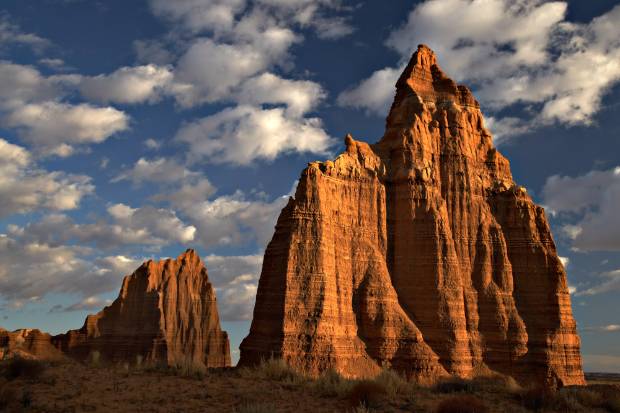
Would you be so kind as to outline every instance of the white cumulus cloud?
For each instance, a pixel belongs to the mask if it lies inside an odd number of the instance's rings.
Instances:
[[[153,159],[139,158],[131,169],[125,171],[113,179],[113,183],[124,180],[129,180],[136,184],[146,182],[169,183],[176,183],[199,176],[199,173],[188,170],[185,165],[173,158],[166,158],[162,157]]]
[[[245,105],[241,105],[204,118],[184,126],[176,135],[176,139],[190,145],[190,154],[194,157],[201,156],[214,163],[231,163],[241,165],[247,165],[257,159],[272,160],[282,154],[294,152],[307,152],[327,154],[329,148],[333,142],[323,129],[319,118],[288,118],[283,108],[265,109]]]
[[[22,31],[18,25],[10,21],[9,16],[3,13],[0,17],[0,46],[4,46],[12,44],[23,45],[28,46],[37,53],[42,51],[51,45],[50,41],[35,34]]]
[[[589,282],[591,284],[588,288],[582,289],[575,293],[576,296],[590,296],[607,293],[620,291],[620,269],[616,270],[600,273],[595,280]]]
[[[326,93],[319,84],[311,81],[293,80],[285,79],[271,73],[264,73],[260,75],[245,81],[237,92],[236,100],[240,103],[245,104],[259,105],[264,103],[271,104],[284,104],[287,109],[287,113],[293,116],[301,116],[317,107],[320,102],[326,97]]]
[[[150,206],[145,206],[134,208],[124,204],[114,204],[107,208],[108,216],[95,218],[94,222],[78,223],[66,215],[57,213],[46,215],[39,219],[23,226],[9,225],[9,235],[23,242],[60,246],[78,241],[82,245],[88,245],[107,250],[133,245],[159,247],[177,242],[184,244],[194,241],[196,229],[193,225],[186,225],[172,210]]]
[[[174,1],[162,0],[151,0],[150,4],[154,13],[167,19],[180,22],[188,29],[193,32],[200,32],[204,30],[209,30],[218,31],[231,29],[235,21],[235,15],[244,9],[246,2],[245,0],[215,0],[211,1],[197,0],[178,0]]]
[[[131,104],[147,102],[156,102],[163,96],[173,79],[173,75],[169,68],[149,64],[149,65],[121,68],[109,74],[89,77],[85,76],[78,77],[77,86],[85,98],[93,101],[105,103],[109,102]]]
[[[73,105],[49,101],[48,102],[27,104],[12,111],[6,116],[6,125],[22,130],[22,138],[43,154],[53,154],[61,156],[71,155],[74,144],[100,143],[115,133],[128,129],[129,117],[124,113],[111,107],[97,107],[87,104]]]
[[[209,255],[204,258],[209,274],[209,278],[216,290],[218,298],[218,309],[221,319],[225,321],[247,320],[251,319],[258,282],[263,258],[262,254],[242,256],[227,256]]]
[[[394,86],[404,67],[404,66],[397,68],[385,68],[374,72],[369,78],[365,79],[358,85],[346,90],[339,95],[337,101],[339,105],[357,108],[362,108],[378,114],[385,115],[388,111],[394,97]]]
[[[82,198],[92,193],[94,188],[89,177],[81,175],[73,175],[58,171],[50,172],[40,168],[33,162],[31,154],[24,148],[10,143],[4,139],[0,139],[0,217],[4,217],[19,213],[25,213],[40,209],[46,209],[54,211],[70,210],[78,207]]]
[[[126,267],[121,268],[111,259],[94,259],[88,258],[92,251],[85,247],[64,245],[54,246],[43,243],[22,241],[3,234],[0,238],[0,259],[3,263],[0,267],[0,296],[8,301],[20,301],[43,297],[51,293],[69,293],[78,294],[86,297],[118,289]]]
[[[620,251],[620,217],[617,213],[617,207],[620,203],[620,166],[606,171],[594,170],[580,176],[575,177],[554,175],[548,178],[542,190],[543,203],[554,212],[560,214],[559,218],[567,221],[563,226],[563,231],[572,241],[574,248],[585,251]]]
[[[516,103],[536,106],[535,115],[528,119],[495,119],[494,130],[505,139],[512,135],[523,133],[532,128],[554,122],[569,124],[589,124],[600,108],[602,96],[620,79],[620,27],[616,23],[620,17],[620,5],[585,24],[566,21],[567,3],[561,1],[547,2],[532,0],[514,2],[506,0],[428,0],[413,7],[405,24],[393,31],[386,42],[401,55],[398,67],[410,56],[417,44],[426,43],[436,51],[441,65],[448,75],[471,86],[485,109],[498,110]],[[342,105],[360,107],[382,113],[391,101],[394,84],[389,67],[376,72],[356,86],[341,94],[339,101]],[[380,92],[369,85],[381,88]]]

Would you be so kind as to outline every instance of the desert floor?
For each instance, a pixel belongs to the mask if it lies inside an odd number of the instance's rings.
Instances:
[[[186,368],[154,368],[124,365],[106,366],[96,363],[83,364],[72,361],[49,363],[22,361],[17,363],[3,362],[0,366],[0,411],[15,412],[205,412],[267,413],[274,412],[437,412],[441,413],[554,411],[561,412],[620,412],[620,379],[616,376],[592,376],[588,387],[562,389],[558,392],[550,393],[535,388],[521,389],[512,381],[499,378],[488,378],[471,381],[455,380],[443,381],[434,386],[424,387],[406,382],[395,374],[387,371],[373,381],[350,381],[332,373],[315,380],[299,376],[278,362],[272,361],[253,369],[230,369],[201,372]]]

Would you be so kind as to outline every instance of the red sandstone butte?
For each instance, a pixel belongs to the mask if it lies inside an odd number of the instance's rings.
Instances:
[[[280,357],[296,368],[315,375],[330,368],[353,377],[370,376],[386,365],[420,380],[451,374],[466,378],[489,369],[521,381],[561,385],[584,384],[579,339],[572,314],[565,272],[559,259],[543,209],[535,204],[525,190],[513,181],[508,161],[495,149],[478,104],[468,88],[449,79],[437,64],[435,55],[427,46],[419,46],[397,83],[395,99],[386,122],[385,134],[378,143],[371,145],[346,137],[346,151],[333,161],[310,163],[301,175],[297,190],[279,216],[273,237],[266,250],[250,332],[241,345],[241,365],[251,365],[266,357]]]
[[[10,332],[0,327],[0,360],[8,359],[16,357],[23,358],[55,360],[63,359],[64,355],[51,343],[52,336],[37,329],[21,329]]]
[[[98,351],[102,360],[114,362],[123,361],[133,363],[140,357],[146,362],[159,362],[170,365],[205,367],[227,367],[231,365],[228,335],[220,327],[215,292],[208,278],[207,271],[201,259],[193,250],[189,249],[177,258],[157,262],[150,260],[144,263],[132,274],[124,278],[118,298],[110,305],[97,314],[88,316],[83,327],[52,338],[54,342],[65,354],[84,360],[93,352]]]

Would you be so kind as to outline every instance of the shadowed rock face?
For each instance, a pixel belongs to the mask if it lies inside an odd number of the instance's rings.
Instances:
[[[113,303],[97,314],[88,316],[83,327],[52,338],[54,342],[63,352],[82,360],[94,351],[98,351],[103,360],[135,362],[138,355],[146,361],[162,362],[169,365],[190,365],[206,367],[226,367],[231,365],[228,336],[220,327],[215,293],[208,279],[207,271],[199,256],[192,250],[188,250],[175,260],[169,259],[157,262],[151,260],[145,263],[132,274],[124,278],[119,296]]]
[[[274,235],[266,250],[251,329],[241,346],[241,364],[251,364],[271,356],[281,357],[296,368],[316,374],[331,367],[348,376],[369,376],[388,365],[420,380],[447,374],[468,377],[489,369],[523,380],[565,385],[584,384],[578,337],[572,313],[565,272],[558,256],[543,209],[535,205],[525,190],[513,182],[508,161],[494,148],[491,136],[485,128],[479,105],[469,90],[446,77],[437,64],[433,51],[421,45],[396,84],[396,96],[388,117],[384,137],[372,146],[346,136],[346,151],[333,161],[311,163],[302,173],[294,198],[281,212]]]

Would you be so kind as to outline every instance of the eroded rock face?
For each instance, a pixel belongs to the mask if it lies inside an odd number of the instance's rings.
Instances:
[[[207,271],[199,256],[192,250],[188,250],[175,260],[169,259],[157,262],[148,260],[132,274],[124,278],[119,296],[113,303],[97,314],[88,316],[83,327],[55,337],[54,342],[63,352],[80,359],[86,359],[92,351],[98,351],[102,359],[115,362],[120,361],[135,362],[139,355],[145,361],[161,362],[171,365],[189,365],[207,367],[226,367],[231,365],[228,335],[220,327],[215,293],[208,279]]]
[[[58,360],[64,357],[62,353],[52,345],[52,336],[37,329],[21,329],[13,331],[8,331],[0,327],[0,360],[12,358],[16,357],[51,360]]]
[[[465,378],[489,369],[522,380],[568,385],[584,383],[580,353],[580,343],[572,313],[565,272],[558,256],[543,209],[533,203],[526,190],[513,182],[508,161],[494,148],[491,135],[485,128],[479,105],[469,90],[446,77],[437,64],[433,51],[421,45],[396,84],[396,94],[381,141],[372,145],[346,138],[346,151],[333,161],[311,163],[302,173],[295,196],[281,212],[274,235],[266,251],[250,333],[241,346],[241,364],[251,364],[270,356],[282,357],[294,367],[315,374],[332,367],[348,376],[369,376],[388,365],[421,380],[451,373]]]

